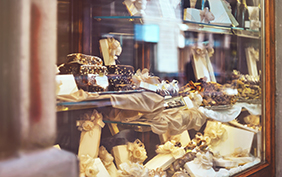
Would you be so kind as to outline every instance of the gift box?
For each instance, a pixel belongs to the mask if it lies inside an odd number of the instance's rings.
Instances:
[[[245,130],[227,125],[220,122],[212,121],[208,121],[205,130],[205,134],[204,135],[211,138],[211,143],[210,143],[212,151],[215,152],[219,152],[221,156],[230,156],[236,152],[239,149],[243,150],[246,155],[247,155],[251,152],[250,151],[255,133]]]
[[[185,151],[183,147],[176,147],[175,144],[170,141],[167,141],[164,145],[160,145],[156,151],[159,154],[145,164],[145,167],[149,169],[161,169],[165,170],[176,160],[182,157],[185,153]]]
[[[99,149],[99,157],[104,165],[106,169],[110,175],[112,177],[117,177],[118,173],[117,175],[117,169],[114,163],[113,162],[114,159],[112,155],[106,150],[104,146],[101,146]]]
[[[114,156],[115,162],[118,168],[120,168],[120,164],[125,163],[133,162],[134,163],[138,163],[142,164],[147,157],[147,153],[144,144],[138,139],[136,139],[133,143],[129,142],[128,141],[127,145],[121,145],[113,147],[112,152]]]
[[[127,149],[127,145],[119,145],[112,148],[112,153],[114,156],[115,163],[118,168],[119,168],[119,165],[123,163],[126,163],[130,161],[129,158],[129,153]]]
[[[100,177],[111,177],[109,173],[108,172],[100,159],[101,158],[93,158],[88,155],[82,155],[79,157],[80,161],[80,177],[93,177],[91,176]]]
[[[78,154],[79,157],[83,155],[88,155],[93,158],[97,158],[98,156],[101,134],[101,128],[105,126],[102,120],[102,115],[100,114],[95,110],[91,113],[93,114],[86,113],[82,116],[84,120],[77,121],[77,125],[82,132],[81,133],[80,141],[79,145]]]
[[[184,147],[188,145],[188,144],[191,140],[187,130],[183,131],[181,134],[177,135],[170,135],[169,132],[167,132],[164,134],[159,135],[161,143],[165,143],[166,141],[173,140],[180,142],[182,147]]]
[[[184,165],[184,167],[187,171],[191,177],[215,177],[216,175],[216,173],[212,167],[213,165],[213,156],[208,152],[206,153],[202,153],[204,154],[199,153],[197,154],[197,158],[192,161],[188,162]]]
[[[118,41],[113,38],[110,38],[106,39],[102,39],[99,41],[101,50],[103,57],[104,61],[104,65],[116,65],[116,61],[115,61],[120,54],[121,54],[122,50],[121,46],[120,45],[119,41]]]
[[[56,75],[56,94],[59,95],[68,95],[77,91],[78,91],[78,89],[73,75],[71,74],[68,74],[64,75]]]

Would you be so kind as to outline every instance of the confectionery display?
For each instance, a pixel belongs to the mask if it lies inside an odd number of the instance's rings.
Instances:
[[[247,13],[245,3],[238,3],[240,14],[233,15],[234,6],[225,0],[195,0],[176,2],[165,0],[161,2],[157,1],[126,0],[121,4],[131,16],[121,16],[109,17],[99,16],[97,24],[103,26],[103,17],[111,22],[114,18],[139,25],[144,25],[141,32],[134,28],[133,38],[123,27],[120,32],[114,26],[104,33],[102,27],[99,39],[95,44],[98,49],[91,56],[80,53],[74,53],[66,56],[66,62],[58,67],[61,75],[73,75],[76,83],[75,94],[69,94],[68,102],[57,97],[58,104],[65,106],[60,111],[70,111],[79,131],[79,137],[77,153],[80,163],[80,176],[88,177],[97,176],[128,177],[216,177],[231,176],[261,162],[263,154],[263,116],[261,72],[259,44],[255,44],[258,40],[255,35],[248,41],[248,35],[259,32],[259,26],[254,27],[254,23],[260,21],[257,17],[258,8],[250,8],[251,16],[248,28],[248,19],[242,19],[243,13]],[[157,42],[152,42],[143,36],[153,23],[160,27]],[[182,24],[162,21],[164,17],[174,16],[171,21],[178,18],[177,11],[184,12],[179,18],[186,20]],[[148,18],[152,12],[152,2],[162,15],[153,20]],[[164,47],[160,44],[168,41],[178,49],[175,57],[171,55],[170,44]],[[242,30],[242,39],[235,39],[238,30]],[[163,24],[172,28],[173,32],[167,32]],[[247,43],[241,46],[233,46],[243,41]],[[128,48],[133,47],[133,52],[129,55]],[[140,41],[135,38],[142,32]],[[119,13],[111,9],[111,14]],[[113,26],[107,20],[106,25]],[[167,33],[165,42],[163,33]],[[93,93],[92,97],[84,97]],[[128,52],[123,56],[122,51]],[[134,44],[127,41],[133,40]]]
[[[79,72],[69,69],[75,77],[78,88],[88,92],[106,93],[101,95],[110,97],[113,109],[109,108],[99,111],[95,109],[91,112],[84,113],[77,122],[78,128],[81,132],[78,153],[80,160],[81,176],[142,176],[146,177],[157,176],[195,176],[199,177],[212,176],[229,176],[243,169],[260,162],[259,156],[261,144],[261,129],[260,116],[251,114],[240,121],[237,118],[244,104],[238,107],[237,100],[245,101],[249,104],[248,100],[259,99],[261,95],[260,83],[258,77],[243,75],[236,71],[232,72],[232,79],[227,84],[220,84],[216,82],[207,82],[205,77],[195,82],[191,81],[179,88],[178,80],[167,81],[162,80],[157,76],[152,76],[148,69],[134,71],[134,67],[127,65],[111,65],[103,66],[99,64],[84,64],[79,64]],[[102,129],[105,125],[103,121],[117,121],[130,123],[132,121],[145,123],[151,126],[152,132],[159,134],[160,142],[156,145],[156,149],[148,154],[147,145],[137,138],[125,141],[114,136],[108,142],[117,142],[110,147],[104,140],[100,143]],[[125,93],[124,91],[136,90],[143,89],[141,93]],[[192,129],[199,131],[190,138],[188,131]],[[228,123],[225,119],[226,115],[232,121]],[[168,125],[160,125],[161,121],[166,123]],[[67,72],[60,68],[62,73]],[[91,56],[86,59],[90,61]],[[205,128],[200,131],[201,126]],[[112,92],[107,94],[107,90]],[[116,95],[114,93],[124,93]],[[227,110],[232,110],[230,114]]]
[[[182,96],[186,96],[190,94],[191,93],[196,93],[194,92],[200,93],[203,99],[202,104],[207,107],[210,107],[222,105],[226,106],[232,105],[236,102],[237,90],[232,89],[232,88],[229,84],[222,85],[218,83],[212,82],[206,82],[204,78],[199,80],[195,83],[191,81],[180,89],[179,94]]]

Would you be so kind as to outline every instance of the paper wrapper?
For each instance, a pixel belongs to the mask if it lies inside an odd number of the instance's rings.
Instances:
[[[234,127],[214,121],[208,121],[207,124],[205,131],[205,136],[208,135],[215,137],[215,138],[210,141],[214,142],[211,144],[211,148],[213,152],[219,152],[221,156],[231,156],[237,149],[241,149],[245,151],[247,155],[249,153],[252,145],[253,139],[255,133],[249,131]],[[216,127],[220,127],[215,124],[221,124],[222,132],[221,130],[219,131],[214,128]],[[217,132],[220,132],[220,136],[218,136]]]
[[[180,142],[182,147],[184,147],[188,145],[188,144],[191,140],[187,130],[183,131],[181,134],[177,135],[173,135],[172,137],[169,133],[170,132],[167,132],[164,134],[159,135],[161,143],[165,143],[166,141],[173,140]]]

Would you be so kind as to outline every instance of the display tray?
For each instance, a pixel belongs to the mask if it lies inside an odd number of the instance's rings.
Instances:
[[[237,102],[243,102],[251,104],[261,104],[262,102],[262,100],[260,99],[246,99],[241,97],[237,99]]]
[[[234,106],[232,105],[218,105],[216,106],[207,106],[203,107],[208,109],[217,111],[230,109]]]
[[[165,109],[174,108],[179,107],[177,108],[184,107],[185,107],[185,103],[182,97],[173,97],[171,98],[165,99],[164,102],[165,102],[164,105]]]
[[[136,93],[140,93],[146,91],[144,89],[140,89],[138,90],[134,90],[120,91],[111,91],[97,92],[89,92],[92,93],[98,93],[100,95],[115,94],[127,94]]]

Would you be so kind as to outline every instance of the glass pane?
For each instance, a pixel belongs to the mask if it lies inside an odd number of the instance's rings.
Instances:
[[[108,171],[103,173],[113,176],[116,171],[122,174],[144,173],[173,175],[180,174],[188,176],[232,176],[264,161],[263,137],[264,107],[264,25],[263,0],[179,0],[175,1],[163,0],[141,0],[91,1],[83,0],[76,13],[70,12],[70,16],[79,16],[79,23],[72,22],[73,28],[79,30],[79,34],[72,34],[79,43],[70,42],[70,50],[64,62],[58,58],[58,68],[60,72],[57,76],[58,90],[57,96],[58,134],[57,142],[62,148],[76,153],[81,160],[81,170],[85,173],[88,168],[83,168],[84,157],[88,155],[95,159],[99,158]],[[106,163],[105,148],[113,157],[113,163]],[[108,169],[109,164],[113,164],[114,172]],[[135,167],[135,172],[126,170]],[[76,45],[79,50],[73,50]]]

